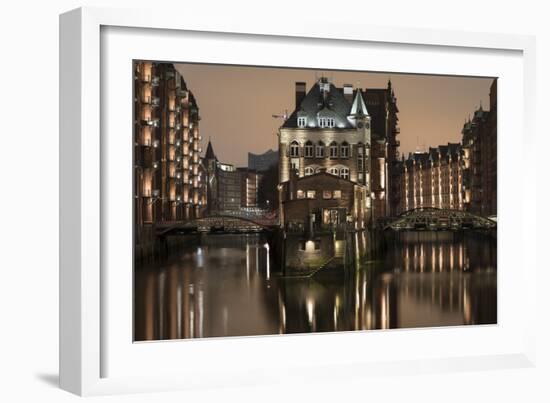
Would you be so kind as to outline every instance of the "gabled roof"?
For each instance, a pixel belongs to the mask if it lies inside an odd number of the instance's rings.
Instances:
[[[348,129],[355,128],[355,123],[353,119],[347,119],[353,115],[369,115],[367,108],[367,103],[364,96],[368,93],[358,89],[355,90],[353,100],[349,100],[344,94],[344,89],[336,87],[325,78],[322,78],[312,86],[299,104],[282,126],[284,128],[298,128],[297,121],[299,117],[307,117],[308,127],[317,127],[317,117],[331,117],[335,119],[335,129]],[[385,101],[376,99],[375,105],[382,104],[385,108]],[[385,89],[380,89],[384,93],[388,91]]]
[[[297,127],[297,117],[306,117],[309,124],[317,125],[317,120],[318,116],[334,117],[336,128],[353,128],[352,124],[348,121],[347,117],[350,109],[350,104],[344,97],[342,88],[337,88],[331,83],[326,82],[322,79],[310,88],[310,89],[299,105],[285,122],[282,127]],[[326,86],[327,90],[322,89],[323,85]]]

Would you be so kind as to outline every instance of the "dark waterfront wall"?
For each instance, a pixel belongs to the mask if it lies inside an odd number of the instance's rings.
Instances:
[[[343,267],[356,267],[366,261],[381,258],[387,249],[386,240],[382,231],[320,231],[314,232],[312,236],[306,232],[286,232],[281,229],[269,235],[269,242],[274,257],[276,266],[283,275],[305,275],[313,273],[330,262]]]

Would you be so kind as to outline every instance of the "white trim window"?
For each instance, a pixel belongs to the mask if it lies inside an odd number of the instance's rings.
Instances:
[[[341,178],[349,180],[349,168],[345,167],[344,167],[340,169],[340,176]]]
[[[338,158],[338,145],[336,142],[332,142],[329,147],[330,153],[330,158]]]
[[[318,126],[322,128],[334,128],[335,126],[335,118],[325,117],[318,117]]]
[[[299,157],[299,146],[298,142],[294,141],[290,144],[290,157]]]
[[[340,148],[340,158],[349,158],[350,154],[350,147],[348,143],[347,142],[343,142]]]
[[[305,174],[306,176],[313,175],[315,171],[313,167],[309,166],[305,168]]]
[[[307,125],[307,117],[303,116],[297,118],[297,124],[299,128],[305,128]]]
[[[324,158],[325,154],[325,144],[321,141],[320,140],[316,146],[316,158]]]
[[[314,154],[314,147],[312,142],[311,141],[307,141],[305,144],[305,157],[308,158],[313,158]]]
[[[338,168],[336,167],[331,167],[328,172],[332,175],[339,176],[339,172],[340,172]]]

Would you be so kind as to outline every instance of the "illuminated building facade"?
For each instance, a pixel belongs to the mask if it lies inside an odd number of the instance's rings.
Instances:
[[[492,216],[497,214],[497,81],[495,78],[490,89],[490,108],[487,112],[480,106],[474,113],[473,119],[468,119],[462,130],[463,136],[462,145],[464,149],[464,198],[466,209],[473,213],[485,216]]]
[[[200,158],[199,109],[192,92],[188,89],[184,80],[172,64],[141,61],[134,63],[134,192],[135,201],[134,208],[137,242],[139,246],[141,234],[148,231],[144,227],[150,227],[160,223],[189,220],[196,217],[200,217],[206,205],[205,187]]]
[[[352,85],[345,84],[342,88],[338,88],[326,78],[321,78],[306,93],[306,83],[297,81],[295,95],[295,109],[279,129],[279,188],[281,193],[290,186],[282,186],[297,175],[299,179],[309,176],[326,173],[348,181],[361,188],[364,199],[359,201],[361,210],[365,212],[361,222],[374,222],[379,218],[389,215],[399,207],[399,191],[391,191],[396,185],[396,178],[399,176],[397,150],[399,143],[395,138],[399,132],[396,101],[391,83],[385,89],[354,89]],[[290,200],[293,194],[280,194],[279,201]],[[352,211],[347,211],[347,216],[353,216]],[[327,176],[318,176],[319,180]]]
[[[458,143],[449,143],[435,148],[430,148],[428,152],[415,152],[402,162],[402,174],[400,182],[401,188],[401,202],[400,211],[402,212],[417,208],[430,207],[445,209],[464,210],[463,187],[463,175],[462,171],[463,159],[462,146]]]
[[[209,141],[204,159],[204,165],[206,170],[207,180],[207,198],[208,212],[212,214],[214,213],[243,211],[258,207],[258,188],[261,178],[261,174],[253,170],[246,168],[235,168],[235,165],[220,162],[214,152],[211,142]]]
[[[242,167],[244,168],[237,168],[238,173],[240,178],[241,204],[241,209],[253,209],[258,207],[258,190],[262,175],[255,170]]]

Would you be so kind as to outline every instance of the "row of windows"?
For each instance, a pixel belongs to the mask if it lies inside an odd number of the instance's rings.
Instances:
[[[350,175],[350,171],[349,168],[345,167],[337,168],[339,167],[333,167],[329,168],[328,173],[345,179],[349,179]],[[321,172],[321,168],[319,167],[314,168],[314,167],[309,166],[305,168],[305,174],[306,176],[313,175],[313,174]]]
[[[297,193],[297,198],[300,199],[315,199],[318,193],[314,190],[298,190]],[[341,190],[336,190],[332,191],[328,190],[323,190],[322,193],[322,197],[327,200],[330,199],[339,199],[343,196]]]
[[[326,117],[318,117],[317,120],[318,127],[325,128],[334,128],[335,126],[335,120],[334,118]],[[298,127],[303,128],[307,126],[307,117],[298,117],[297,121]]]
[[[309,158],[325,158],[325,144],[321,141],[315,145],[310,141],[305,143],[304,150],[304,157]],[[339,145],[335,142],[331,142],[329,145],[329,158],[350,158],[350,146],[346,141]],[[290,157],[300,157],[300,146],[297,141],[293,141],[290,145]],[[359,144],[357,149],[358,157],[363,156],[363,148],[362,144]]]

